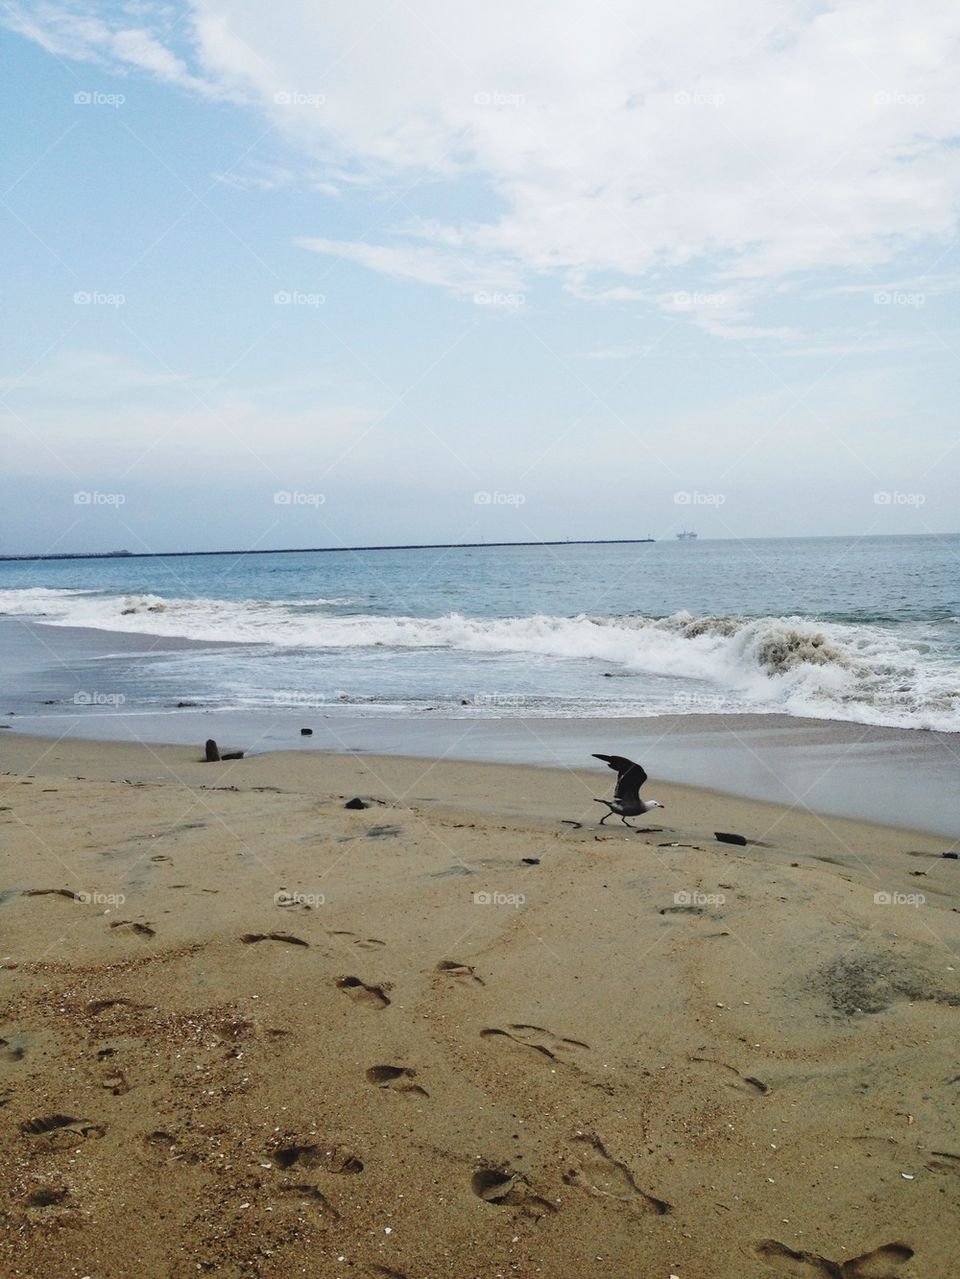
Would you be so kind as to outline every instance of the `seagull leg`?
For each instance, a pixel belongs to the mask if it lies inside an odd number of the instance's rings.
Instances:
[[[600,821],[598,824],[602,826],[607,819],[612,815],[612,810],[608,810],[608,811]]]
[[[631,825],[627,820],[625,816],[621,815],[621,820],[623,824],[632,830],[638,830],[639,828]]]

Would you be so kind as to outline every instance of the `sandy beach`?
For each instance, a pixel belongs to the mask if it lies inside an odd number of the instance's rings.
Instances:
[[[960,233],[960,5],[853,2],[368,4],[19,0],[0,6],[10,141],[0,162],[10,268],[0,393],[0,1279],[960,1279],[960,445],[955,412]]]
[[[695,1279],[828,1276],[850,1279],[945,1279],[954,1272],[960,1144],[956,1120],[960,866],[943,836],[874,826],[651,780],[646,791],[666,805],[632,833],[613,821],[597,827],[610,773],[291,752],[207,765],[196,749],[3,736],[2,1006],[0,1040],[2,1273],[20,1276],[463,1276],[600,1276]],[[745,835],[745,847],[717,842],[715,830]]]

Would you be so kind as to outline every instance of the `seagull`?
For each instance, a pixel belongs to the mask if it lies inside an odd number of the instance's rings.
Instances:
[[[598,799],[594,801],[606,804],[609,810],[600,821],[600,826],[613,814],[619,815],[623,824],[632,829],[638,829],[625,820],[629,816],[639,816],[664,805],[655,800],[644,801],[640,799],[639,793],[648,776],[642,766],[624,757],[596,754],[592,756],[603,761],[618,774],[613,801]]]

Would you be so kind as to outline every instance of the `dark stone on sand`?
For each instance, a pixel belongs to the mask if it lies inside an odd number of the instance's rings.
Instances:
[[[357,797],[355,797],[345,803],[343,808],[353,810],[360,810],[368,808],[370,806],[361,799]]]
[[[746,838],[739,834],[715,831],[715,840],[741,846],[746,846],[748,842]]]
[[[205,762],[218,762],[221,758],[220,752],[217,744],[214,739],[207,739],[205,746]]]
[[[960,857],[960,853],[950,850],[952,851],[947,851],[942,854],[943,858],[956,860]]]
[[[220,759],[224,761],[237,760],[244,758],[244,751],[235,751],[233,752],[225,752],[220,755]]]
[[[525,858],[527,857],[521,859],[523,864],[530,865],[536,865],[540,864],[541,858]]]
[[[199,703],[189,700],[181,700],[176,703],[176,708],[194,708],[198,707]]]
[[[301,736],[310,736],[314,733],[312,728],[301,728],[300,733]]]

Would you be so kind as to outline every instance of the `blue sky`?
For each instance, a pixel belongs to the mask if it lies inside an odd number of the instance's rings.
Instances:
[[[198,5],[15,5],[6,11],[3,247],[9,323],[0,369],[4,470],[0,547],[6,552],[320,545],[517,538],[668,536],[684,524],[716,537],[956,531],[960,449],[956,416],[960,21],[953,5],[734,3],[723,10],[691,0],[638,14],[630,4],[489,5],[469,15],[431,1],[371,11],[351,4],[267,6],[239,1]]]

